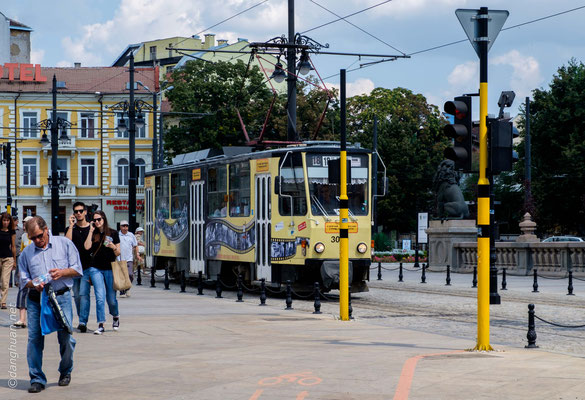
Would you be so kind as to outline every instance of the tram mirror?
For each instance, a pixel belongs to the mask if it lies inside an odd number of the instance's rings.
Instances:
[[[274,181],[274,185],[275,193],[276,195],[280,194],[280,176],[276,176]]]
[[[340,158],[336,159],[332,159],[328,160],[328,180],[330,184],[340,184]],[[349,158],[347,161],[347,165],[346,169],[347,173],[347,182],[351,182],[351,164]]]

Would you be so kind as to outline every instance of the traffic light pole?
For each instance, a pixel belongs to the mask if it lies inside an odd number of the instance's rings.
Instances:
[[[346,69],[340,69],[340,89],[341,109],[340,118],[341,122],[340,153],[340,253],[339,274],[340,280],[339,284],[340,298],[340,315],[342,321],[349,321],[349,293],[348,268],[349,264],[348,259],[349,252],[348,249],[349,245],[348,240],[348,207],[347,184],[347,163],[346,140]]]
[[[478,303],[478,322],[477,343],[474,349],[482,351],[493,350],[489,342],[490,330],[490,312],[489,308],[490,294],[490,234],[491,230],[490,219],[490,202],[491,186],[487,174],[488,160],[487,125],[488,95],[488,11],[487,7],[481,7],[477,16],[478,20],[478,37],[480,68],[480,115],[479,148],[480,158],[478,188],[478,211],[477,215],[478,235],[477,247],[478,251],[478,289],[477,293]]]

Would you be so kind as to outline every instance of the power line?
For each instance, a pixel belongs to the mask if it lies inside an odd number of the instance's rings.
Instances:
[[[370,33],[353,23],[349,21],[344,17],[339,16],[339,15],[325,7],[313,0],[309,0],[313,3],[323,9],[339,18],[344,20],[347,23],[376,40],[397,51],[403,55],[407,55],[404,52],[391,45],[385,41]]]

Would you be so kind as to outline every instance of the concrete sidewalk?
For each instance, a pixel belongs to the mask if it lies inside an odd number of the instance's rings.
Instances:
[[[204,296],[196,296],[192,287],[188,294],[162,290],[160,283],[155,290],[146,286],[132,288],[132,297],[119,299],[121,314],[121,331],[112,331],[110,317],[103,336],[76,333],[77,346],[71,386],[64,388],[57,386],[58,346],[55,333],[49,336],[45,344],[44,369],[49,381],[47,389],[38,395],[28,394],[28,369],[26,361],[26,330],[16,330],[17,384],[15,389],[8,388],[10,355],[8,351],[11,330],[6,325],[8,314],[0,312],[0,345],[3,355],[0,359],[0,399],[42,398],[47,399],[260,399],[496,399],[585,399],[585,363],[579,358],[520,348],[505,348],[496,346],[498,351],[486,353],[460,351],[475,346],[475,338],[467,340],[433,334],[432,326],[425,332],[375,325],[365,319],[347,322],[338,320],[331,314],[314,315],[300,310],[284,311],[284,300],[269,298],[267,307],[258,307],[257,298],[248,298],[242,303],[236,303],[233,298],[215,299],[209,289]],[[89,327],[96,329],[93,313]]]

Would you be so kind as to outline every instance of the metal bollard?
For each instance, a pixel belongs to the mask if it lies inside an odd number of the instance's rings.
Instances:
[[[569,271],[568,284],[568,291],[567,295],[574,295],[573,292],[573,275],[572,271]]]
[[[242,276],[240,273],[237,278],[237,298],[236,302],[243,302],[243,293],[242,280]]]
[[[528,307],[529,311],[528,312],[528,331],[527,333],[528,345],[525,346],[525,348],[537,348],[540,347],[536,345],[536,341],[537,335],[535,329],[535,313],[534,308],[535,308],[534,304],[529,304]]]
[[[536,293],[540,292],[538,290],[537,273],[537,269],[534,269],[533,272],[533,291],[531,292]]]
[[[198,291],[197,295],[203,295],[203,284],[202,271],[199,271],[198,274]]]
[[[137,268],[137,286],[142,286],[141,269],[140,265],[138,265]]]
[[[382,280],[381,263],[382,262],[378,262],[378,275],[377,280]]]
[[[501,290],[507,290],[507,284],[506,277],[507,273],[506,272],[507,270],[508,269],[504,268],[502,270],[502,281]]]
[[[348,308],[349,320],[354,319],[352,315],[353,309],[351,302],[351,285],[349,286],[348,295]]]
[[[186,291],[186,277],[185,270],[182,270],[181,272],[180,281],[181,279],[180,286],[180,291],[181,293],[185,293]]]
[[[152,288],[156,287],[155,282],[155,266],[151,267],[151,274],[150,287]]]
[[[446,278],[446,286],[451,286],[451,282],[450,269],[450,265],[447,265]]]
[[[222,287],[220,279],[220,275],[218,273],[216,283],[216,298],[222,298]]]
[[[403,282],[403,266],[402,262],[400,262],[399,267],[399,278],[398,282]]]
[[[287,283],[286,290],[286,310],[292,310],[292,291],[290,279],[285,282]]]
[[[165,267],[164,284],[164,290],[170,290],[170,284],[168,270],[168,266]]]
[[[321,307],[320,296],[320,292],[319,283],[315,281],[314,288],[314,306],[315,312],[314,310],[313,314],[321,314],[321,310],[320,312]]]
[[[421,281],[421,283],[426,283],[426,264],[422,264]]]
[[[472,287],[473,288],[477,288],[477,266],[474,266],[473,272]]]
[[[266,306],[266,300],[267,296],[266,295],[266,291],[265,278],[262,278],[261,281],[260,298],[260,302],[259,306]]]

